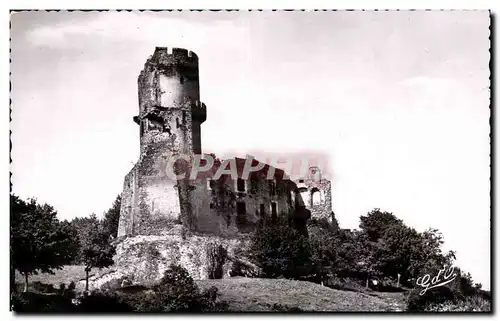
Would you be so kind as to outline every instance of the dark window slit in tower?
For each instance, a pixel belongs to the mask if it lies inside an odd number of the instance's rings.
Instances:
[[[237,214],[246,214],[246,204],[243,202],[237,202]]]
[[[265,206],[264,204],[260,204],[260,215],[261,217],[265,217]]]
[[[237,191],[241,192],[245,192],[245,181],[243,179],[239,178],[237,180]]]
[[[276,222],[277,220],[277,206],[276,202],[272,202],[271,205],[271,212],[272,210],[271,217],[273,222]]]

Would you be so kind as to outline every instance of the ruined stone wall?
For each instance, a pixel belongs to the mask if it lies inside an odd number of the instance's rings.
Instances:
[[[332,211],[331,188],[331,181],[324,179],[318,181],[313,179],[301,179],[297,181],[298,192],[301,197],[300,202],[309,210],[311,211],[311,218],[319,219],[324,218],[331,220]]]
[[[322,180],[319,182],[315,182],[315,184],[311,184],[310,191],[311,189],[311,195],[309,200],[310,204],[311,204],[309,208],[311,212],[311,217],[319,219],[322,218],[326,218],[330,221],[332,218],[331,186],[331,182],[327,180]]]
[[[292,182],[279,180],[274,182],[268,180],[263,177],[253,177],[252,179],[244,180],[244,191],[238,191],[237,185],[237,181],[228,176],[223,176],[220,180],[214,181],[210,185],[210,179],[206,179],[202,182],[199,182],[196,190],[205,191],[205,194],[201,193],[195,196],[193,200],[194,206],[194,213],[197,223],[197,231],[205,233],[214,233],[218,235],[236,235],[253,231],[259,223],[271,220],[272,206],[272,202],[276,203],[276,211],[277,217],[288,214],[294,210],[295,206],[295,201],[292,196],[295,186]],[[244,204],[244,212],[238,213],[238,203]],[[274,192],[271,191],[271,184],[275,184]],[[263,206],[264,212],[260,212]]]
[[[271,201],[276,202],[278,215],[288,214],[291,209],[290,199],[287,195],[285,190],[282,195],[271,196],[267,183],[263,179],[254,190],[250,190],[249,185],[257,185],[254,181],[245,181],[248,189],[244,192],[237,192],[235,185],[235,181],[229,179],[219,181],[209,190],[209,179],[200,179],[190,183],[191,189],[191,202],[192,224],[196,232],[205,233],[227,237],[235,236],[253,231],[258,224],[260,219],[270,219],[271,211]],[[237,214],[237,202],[241,202],[245,203],[245,214]],[[265,210],[267,217],[262,217],[260,212],[261,204],[265,205]]]
[[[198,59],[197,55],[193,52],[178,48],[170,48],[157,47],[154,53],[147,61],[138,79],[139,110],[138,123],[145,128],[159,118],[148,120],[143,125],[140,121],[147,118],[151,110],[161,110],[165,112],[159,117],[166,120],[166,123],[157,122],[155,125],[162,129],[186,136],[180,140],[185,146],[171,146],[186,152],[201,153],[201,125],[206,119],[206,107],[200,100]],[[147,140],[141,139],[141,146],[149,144]],[[179,123],[183,126],[182,130],[174,130],[179,128]]]
[[[213,235],[189,234],[185,232],[183,226],[177,225],[162,235],[140,235],[128,237],[120,240],[116,248],[116,253],[113,259],[115,263],[110,272],[89,279],[89,286],[91,290],[109,284],[121,285],[123,279],[127,279],[131,284],[151,285],[158,282],[162,277],[164,272],[171,264],[180,265],[185,268],[194,279],[222,278],[229,278],[234,261],[241,259],[239,253],[248,246],[249,239],[242,236],[235,238],[225,238]],[[219,249],[223,254],[220,261],[214,263],[210,253],[215,249]],[[219,273],[214,274],[214,264]]]
[[[171,264],[180,264],[187,269],[193,278],[227,277],[236,250],[242,246],[242,240],[248,240],[248,233],[254,231],[259,224],[265,224],[280,216],[292,214],[293,218],[305,222],[310,216],[310,212],[304,209],[304,203],[294,181],[277,178],[268,181],[266,171],[271,168],[267,164],[265,170],[253,173],[250,179],[244,181],[244,190],[238,190],[238,181],[228,175],[224,175],[211,185],[209,177],[194,179],[173,180],[166,172],[172,153],[190,154],[201,153],[201,125],[206,119],[206,107],[199,99],[198,58],[195,53],[182,49],[156,48],[155,52],[147,61],[138,78],[139,96],[139,115],[133,119],[139,125],[140,139],[140,155],[137,162],[125,178],[121,204],[116,257],[115,255],[116,271],[91,282],[96,286],[105,282],[125,277],[136,283],[154,282],[160,279],[165,269]],[[214,254],[222,253],[223,262],[214,263]],[[239,159],[238,172],[240,176],[244,160]],[[272,215],[274,203],[276,215]],[[325,192],[330,185],[324,185]]]
[[[160,234],[174,225],[182,223],[190,228],[193,224],[193,218],[190,214],[192,186],[185,182],[173,180],[167,174],[166,169],[172,153],[190,154],[201,149],[200,125],[206,118],[206,106],[199,101],[198,57],[192,52],[177,48],[170,49],[157,47],[154,53],[147,61],[138,78],[139,115],[133,119],[139,125],[140,137],[140,157],[133,170],[126,178],[122,197],[125,199],[121,212],[119,235]]]
[[[300,203],[302,205],[311,212],[311,218],[319,219],[324,218],[328,219],[330,222],[332,219],[332,209],[331,186],[331,181],[323,177],[319,168],[317,167],[310,167],[308,173],[305,177],[296,180],[298,194],[301,196]]]
[[[118,231],[117,235],[119,237],[132,234],[133,228],[133,224],[134,212],[136,208],[137,190],[136,182],[137,182],[136,166],[134,166],[130,172],[126,176],[124,182],[123,191],[121,195],[121,204]]]
[[[124,188],[122,194],[122,200],[118,232],[118,237],[129,235],[133,235],[142,234],[146,235],[153,234],[160,234],[172,226],[181,222],[181,210],[179,194],[179,189],[176,181],[173,181],[160,175],[155,176],[155,171],[150,168],[147,161],[139,161],[129,174],[125,177]],[[150,175],[144,175],[145,172]]]

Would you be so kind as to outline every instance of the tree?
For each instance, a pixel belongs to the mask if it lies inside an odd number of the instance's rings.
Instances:
[[[45,204],[41,205],[37,203],[35,199],[30,199],[27,203],[16,196],[11,194],[10,198],[11,214],[10,232],[11,242],[10,246],[11,258],[11,266],[19,271],[25,277],[25,284],[24,291],[26,292],[28,288],[28,280],[29,276],[40,272],[54,274],[53,269],[61,269],[63,265],[70,264],[77,252],[77,240],[75,231],[68,222],[59,222],[57,218],[57,213],[52,206]]]
[[[404,225],[403,222],[394,215],[392,213],[379,211],[381,210],[377,208],[370,212],[365,216],[360,216],[360,229],[364,231],[368,236],[370,240],[375,242],[384,235],[385,231],[390,227],[395,226],[400,226]]]
[[[402,224],[395,224],[386,228],[378,243],[383,245],[378,247],[375,255],[378,259],[379,266],[378,267],[382,275],[391,279],[395,279],[399,273],[402,277],[403,283],[407,283],[408,279],[413,278],[417,275],[421,264],[424,263],[424,254],[421,236],[417,231]]]
[[[311,271],[310,249],[307,237],[301,234],[290,226],[287,218],[282,218],[276,223],[259,228],[253,235],[249,249],[248,254],[250,258],[262,271],[264,277],[271,278],[284,277],[297,279],[309,275]]]
[[[361,216],[360,221],[360,228],[362,233],[366,235],[366,241],[372,244],[373,254],[376,259],[374,263],[381,276],[395,279],[399,273],[402,278],[402,283],[408,285],[413,285],[408,281],[416,278],[425,271],[432,273],[439,270],[445,265],[450,265],[455,258],[455,254],[452,250],[446,254],[442,252],[441,247],[444,242],[442,235],[437,229],[429,229],[421,233],[406,225],[392,213],[382,212],[378,209],[374,209],[365,216]]]
[[[115,247],[109,243],[108,236],[102,229],[101,225],[95,214],[93,214],[89,217],[80,219],[78,232],[79,236],[80,249],[79,254],[79,261],[85,266],[86,278],[86,283],[85,290],[88,291],[88,285],[89,273],[92,268],[102,268],[110,266],[114,263],[112,258],[115,253]]]
[[[111,208],[106,212],[105,211],[104,217],[102,222],[103,228],[103,232],[110,238],[116,238],[117,236],[120,213],[121,201],[121,197],[122,196],[118,195],[113,203]]]
[[[315,281],[321,283],[330,275],[335,271],[335,263],[337,259],[337,250],[338,244],[337,240],[338,224],[332,224],[325,220],[318,220],[312,219],[308,226],[311,260],[312,264],[314,267]]]
[[[363,280],[366,286],[368,286],[368,281],[370,277],[377,277],[381,276],[379,266],[380,264],[376,255],[380,247],[383,247],[383,243],[379,242],[371,242],[368,237],[363,231],[355,230],[348,230],[342,229],[337,235],[337,254],[334,266],[335,266],[335,274],[340,277],[346,277]]]

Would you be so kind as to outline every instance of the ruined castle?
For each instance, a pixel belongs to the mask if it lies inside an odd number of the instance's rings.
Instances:
[[[157,47],[153,55],[148,58],[138,78],[139,114],[132,119],[139,125],[140,157],[136,164],[125,177],[119,223],[118,238],[122,240],[119,261],[134,265],[127,268],[138,270],[141,260],[131,260],[130,256],[144,255],[150,251],[162,257],[163,262],[154,262],[156,269],[162,270],[157,264],[166,264],[171,260],[181,261],[195,278],[206,278],[203,263],[192,261],[204,256],[203,244],[216,242],[226,247],[234,240],[254,230],[256,226],[274,220],[283,215],[289,215],[295,220],[305,222],[312,217],[331,219],[331,182],[322,177],[318,168],[313,167],[305,177],[294,181],[287,178],[283,170],[264,164],[260,170],[254,172],[246,179],[224,175],[214,180],[209,176],[193,179],[183,179],[173,180],[166,177],[164,169],[170,155],[178,153],[187,154],[201,154],[201,124],[207,120],[207,107],[200,101],[198,58],[195,53],[184,49]],[[235,158],[219,161],[218,166],[235,165],[240,176],[246,159]],[[144,242],[148,243],[146,252],[137,250]],[[167,243],[178,249],[174,254]],[[267,178],[269,171],[273,171],[272,179]],[[257,166],[259,162],[254,159],[253,164]],[[141,269],[152,269],[143,265]]]

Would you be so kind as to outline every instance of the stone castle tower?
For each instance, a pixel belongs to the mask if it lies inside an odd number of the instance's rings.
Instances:
[[[191,153],[201,153],[201,125],[206,119],[206,110],[204,105],[200,102],[198,58],[195,53],[184,49],[174,48],[170,51],[166,48],[157,47],[154,53],[147,61],[138,78],[139,114],[134,120],[140,124],[141,151],[148,148],[163,148],[174,152]],[[147,134],[156,130],[167,134],[159,136]]]
[[[322,178],[318,170],[312,169],[310,175],[296,182],[286,178],[284,171],[251,158],[252,167],[260,168],[247,177],[241,175],[248,160],[236,157],[219,161],[223,170],[226,163],[237,168],[237,175],[207,176],[194,179],[173,179],[167,172],[173,159],[172,154],[202,154],[201,139],[201,125],[206,119],[206,106],[200,102],[198,60],[197,54],[184,49],[156,47],[153,55],[148,58],[138,78],[139,114],[132,118],[139,125],[140,139],[140,156],[133,168],[125,177],[122,195],[116,252],[114,259],[116,270],[103,278],[93,281],[94,286],[116,279],[126,278],[135,283],[156,282],[170,264],[181,264],[194,279],[217,278],[227,277],[231,275],[241,249],[248,245],[250,233],[260,226],[274,222],[279,218],[286,218],[300,231],[307,233],[306,223],[311,217],[316,218],[328,217],[331,211],[330,182]]]
[[[148,234],[156,231],[158,227],[163,226],[170,221],[185,221],[181,223],[189,225],[189,217],[180,217],[181,213],[188,213],[190,204],[189,185],[174,181],[165,177],[166,158],[168,153],[179,153],[186,154],[201,153],[201,125],[206,119],[206,106],[200,102],[198,58],[195,53],[184,49],[157,47],[154,53],[146,62],[138,78],[139,115],[133,118],[140,128],[140,159],[125,179],[118,236],[138,234]]]

